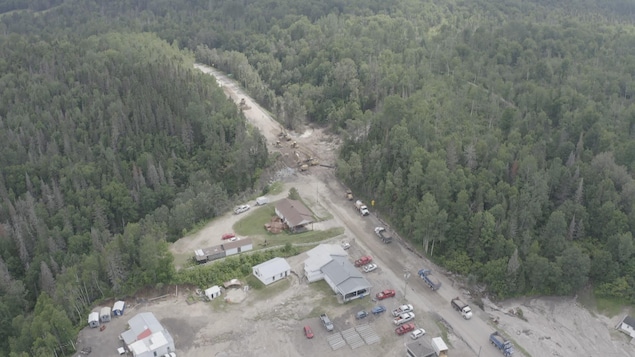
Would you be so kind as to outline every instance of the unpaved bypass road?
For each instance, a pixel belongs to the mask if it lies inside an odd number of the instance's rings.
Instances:
[[[589,313],[581,307],[565,302],[560,303],[540,301],[523,305],[523,309],[533,312],[528,323],[521,320],[490,309],[486,313],[476,308],[472,320],[464,321],[459,313],[451,308],[450,301],[453,297],[462,296],[460,290],[454,287],[452,281],[437,272],[436,276],[444,285],[436,292],[431,291],[415,273],[424,266],[434,268],[432,264],[410,252],[400,240],[388,245],[382,243],[374,236],[373,229],[380,222],[375,216],[360,217],[343,195],[344,189],[331,170],[319,167],[312,167],[309,174],[296,176],[293,184],[307,189],[310,196],[315,196],[320,205],[332,213],[335,219],[344,226],[349,237],[358,237],[356,242],[363,249],[371,253],[382,269],[392,286],[378,286],[373,289],[394,288],[400,292],[399,299],[403,299],[404,289],[408,289],[405,298],[419,309],[424,309],[446,321],[451,329],[452,356],[502,356],[489,342],[489,334],[497,328],[505,332],[534,357],[549,355],[565,357],[592,356],[600,344],[605,356],[635,356],[634,350],[622,336],[611,331],[615,318],[591,318]],[[276,150],[274,144],[282,127],[270,115],[241,90],[235,82],[216,70],[207,66],[195,65],[203,72],[214,75],[225,92],[238,104],[243,97],[251,108],[243,112],[251,124],[259,128],[267,140],[270,150]],[[315,139],[302,135],[297,135],[298,145],[316,144]],[[495,327],[489,323],[489,314],[500,316],[500,324]],[[581,315],[589,316],[583,325],[573,318]],[[404,270],[411,274],[406,287],[404,279]],[[550,311],[539,312],[545,304],[551,307]],[[514,356],[525,356],[517,348]],[[320,145],[312,148],[320,155]],[[569,307],[565,310],[562,305]]]

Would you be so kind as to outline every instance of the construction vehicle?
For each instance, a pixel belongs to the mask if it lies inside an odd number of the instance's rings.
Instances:
[[[355,203],[355,208],[359,211],[362,216],[366,216],[369,215],[369,211],[367,207],[361,200],[357,200]]]
[[[437,290],[441,287],[442,283],[439,280],[432,276],[432,271],[424,268],[424,269],[419,270],[418,274],[423,281],[433,290]]]
[[[472,316],[472,311],[469,305],[461,301],[459,297],[455,298],[451,300],[451,305],[455,310],[460,312],[462,315],[464,319],[469,320]]]
[[[278,135],[278,137],[287,141],[291,141],[292,139],[290,135],[286,132],[285,131],[281,131]]]
[[[490,342],[496,347],[503,353],[505,357],[510,357],[513,355],[514,349],[513,351],[513,346],[511,342],[507,340],[496,331],[490,335]]]
[[[381,239],[383,243],[391,243],[393,239],[392,237],[384,227],[376,227],[374,230],[377,236]]]
[[[251,109],[251,107],[247,105],[246,100],[245,98],[242,98],[240,102],[239,106],[241,110],[247,110]]]
[[[347,189],[346,192],[346,198],[350,201],[354,200],[353,199],[353,194],[351,190],[349,189]]]

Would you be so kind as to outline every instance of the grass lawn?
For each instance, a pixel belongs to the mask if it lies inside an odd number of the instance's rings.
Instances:
[[[246,216],[234,224],[233,229],[238,235],[246,236],[265,235],[272,235],[264,229],[264,224],[270,222],[271,218],[275,215],[275,206],[270,204],[271,205],[266,205],[252,209]]]

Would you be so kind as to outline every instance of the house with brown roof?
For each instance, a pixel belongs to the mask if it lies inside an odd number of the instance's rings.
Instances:
[[[307,225],[314,222],[313,214],[302,202],[286,198],[286,199],[281,200],[276,204],[275,211],[276,215],[288,226],[290,231],[296,232],[305,230]]]

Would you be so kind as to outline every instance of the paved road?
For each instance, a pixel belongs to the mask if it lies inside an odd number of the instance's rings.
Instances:
[[[375,235],[373,231],[374,227],[380,225],[379,219],[373,215],[362,218],[353,207],[352,203],[344,198],[344,188],[331,170],[317,167],[312,174],[302,177],[319,187],[319,204],[323,206],[345,227],[347,234],[357,237],[356,243],[369,252],[394,284],[393,288],[401,292],[403,299],[404,289],[408,290],[405,294],[407,301],[415,305],[417,309],[423,309],[437,315],[444,320],[453,334],[466,343],[473,356],[486,357],[503,355],[489,343],[489,335],[494,329],[488,322],[490,318],[476,307],[472,320],[465,321],[460,314],[451,308],[450,300],[457,296],[461,296],[461,292],[453,286],[451,281],[436,272],[435,276],[442,281],[443,285],[437,292],[430,290],[416,274],[423,266],[433,268],[432,264],[408,250],[402,242],[397,239],[391,244],[384,244]],[[275,140],[275,136],[279,131],[279,124],[272,123],[273,119],[231,80],[218,71],[202,65],[195,65],[198,69],[215,76],[228,95],[238,104],[243,97],[252,108],[244,114],[252,124],[259,127],[268,140]],[[411,275],[406,286],[404,278],[404,271],[410,271]],[[524,356],[517,349],[514,356]],[[378,291],[384,287],[377,287]]]

